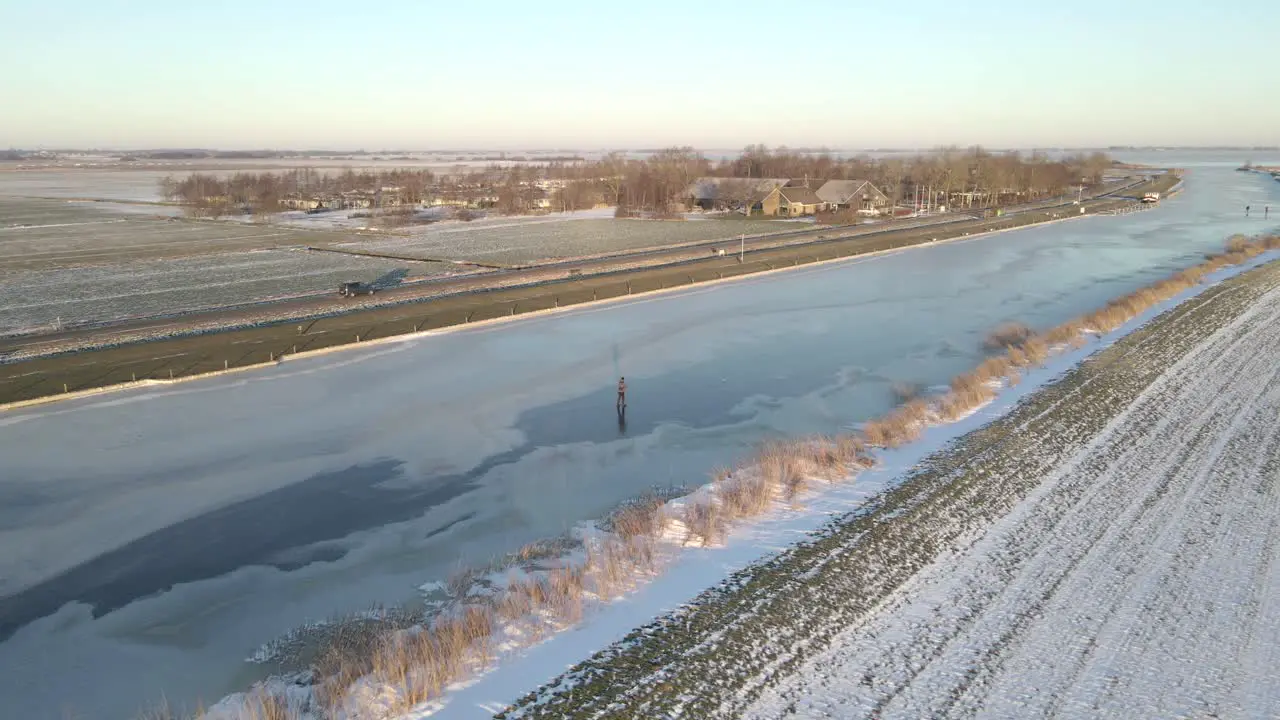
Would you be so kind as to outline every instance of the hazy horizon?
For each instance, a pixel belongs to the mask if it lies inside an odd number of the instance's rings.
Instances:
[[[492,147],[393,147],[389,148],[319,147],[277,147],[155,146],[81,147],[48,145],[24,147],[12,146],[8,149],[26,152],[75,153],[91,154],[99,152],[116,154],[172,152],[253,153],[270,153],[326,156],[331,155],[452,155],[471,154],[548,155],[563,153],[601,154],[611,152],[645,153],[687,147],[704,154],[739,154],[749,145],[764,144],[768,150],[813,153],[827,152],[837,155],[861,153],[926,153],[951,149],[962,151],[978,146],[989,152],[1082,151],[1267,151],[1280,150],[1280,145],[1149,145],[1071,146],[1067,145],[1001,146],[980,144],[908,147],[855,147],[770,145],[766,143],[749,143],[741,147],[706,147],[690,146],[686,142],[663,146],[549,147],[524,146]],[[251,159],[255,158],[215,158],[209,159]]]
[[[983,0],[965,5],[929,0],[894,8],[816,1],[794,9],[767,2],[647,3],[644,14],[579,2],[539,5],[497,1],[477,7],[390,0],[374,8],[329,2],[224,3],[217,11],[145,0],[122,5],[81,0],[0,7],[0,22],[10,31],[1,49],[0,95],[20,100],[0,105],[0,147],[112,149],[174,148],[352,150],[500,150],[643,148],[682,145],[711,149],[739,148],[749,143],[842,149],[918,148],[979,144],[996,148],[1253,147],[1280,145],[1280,99],[1270,92],[1271,40],[1280,29],[1280,8],[1265,0],[1242,0],[1222,9],[1186,0],[1133,9],[1087,0],[1062,8]]]

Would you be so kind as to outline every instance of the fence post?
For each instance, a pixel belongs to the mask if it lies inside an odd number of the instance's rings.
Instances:
[[[274,359],[274,354],[273,352],[269,352],[269,362],[274,362],[275,358]]]
[[[593,290],[593,301],[598,300],[597,290]]]
[[[135,373],[131,373],[132,378],[132,382],[136,382],[137,380],[136,375],[136,371]]]
[[[513,303],[513,304],[510,311],[510,315],[514,315],[515,314],[518,303]]]
[[[554,307],[558,309],[559,305],[558,296],[554,296]]]
[[[170,379],[172,380],[174,377],[174,372],[171,368],[169,371]]]
[[[357,343],[360,342],[361,338],[362,337],[358,334],[354,336]]]
[[[64,393],[68,392],[68,387],[67,383],[63,383]]]
[[[229,361],[225,359],[224,360],[224,370],[230,369],[229,368]]]
[[[468,313],[465,317],[465,322],[469,323],[473,314],[473,311],[472,313]]]

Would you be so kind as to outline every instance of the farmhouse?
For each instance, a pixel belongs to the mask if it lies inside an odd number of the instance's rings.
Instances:
[[[292,210],[306,210],[315,209],[321,206],[322,202],[319,198],[309,197],[305,197],[298,193],[292,193],[280,199],[279,204],[284,208]],[[210,198],[215,200],[218,198]]]
[[[427,204],[433,207],[459,207],[464,208],[473,206],[473,202],[469,200],[456,197],[447,197],[442,195],[438,195],[432,197]],[[496,195],[493,201],[496,203]],[[475,206],[479,206],[478,201]]]
[[[889,198],[867,180],[829,180],[816,190],[817,195],[831,210],[851,210],[867,214],[877,214],[889,206]]]
[[[758,208],[762,200],[773,190],[790,182],[789,178],[754,178],[700,177],[686,191],[688,208],[697,207],[704,209],[730,209],[739,208],[749,203],[753,209]]]
[[[764,215],[789,217],[812,215],[825,209],[826,204],[815,191],[808,187],[776,187],[764,197],[760,204],[761,209]]]
[[[766,215],[795,216],[810,215],[827,210],[849,209],[868,214],[877,214],[891,206],[888,197],[867,180],[830,180],[815,190],[808,179],[769,178],[701,177],[694,181],[686,191],[686,207],[708,209],[740,209],[747,206]]]

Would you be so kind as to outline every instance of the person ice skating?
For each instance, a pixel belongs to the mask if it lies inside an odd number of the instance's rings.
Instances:
[[[620,377],[617,387],[617,401],[616,406],[619,413],[625,412],[626,402],[626,385],[624,377]]]
[[[1248,205],[1246,205],[1246,217],[1248,217],[1250,213],[1250,206]]]

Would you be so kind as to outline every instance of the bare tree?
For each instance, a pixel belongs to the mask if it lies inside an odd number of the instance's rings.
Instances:
[[[622,193],[625,186],[625,176],[627,171],[628,161],[621,152],[614,151],[609,153],[600,161],[599,166],[602,174],[601,181],[609,192],[612,198],[612,204],[616,206],[621,204]]]

